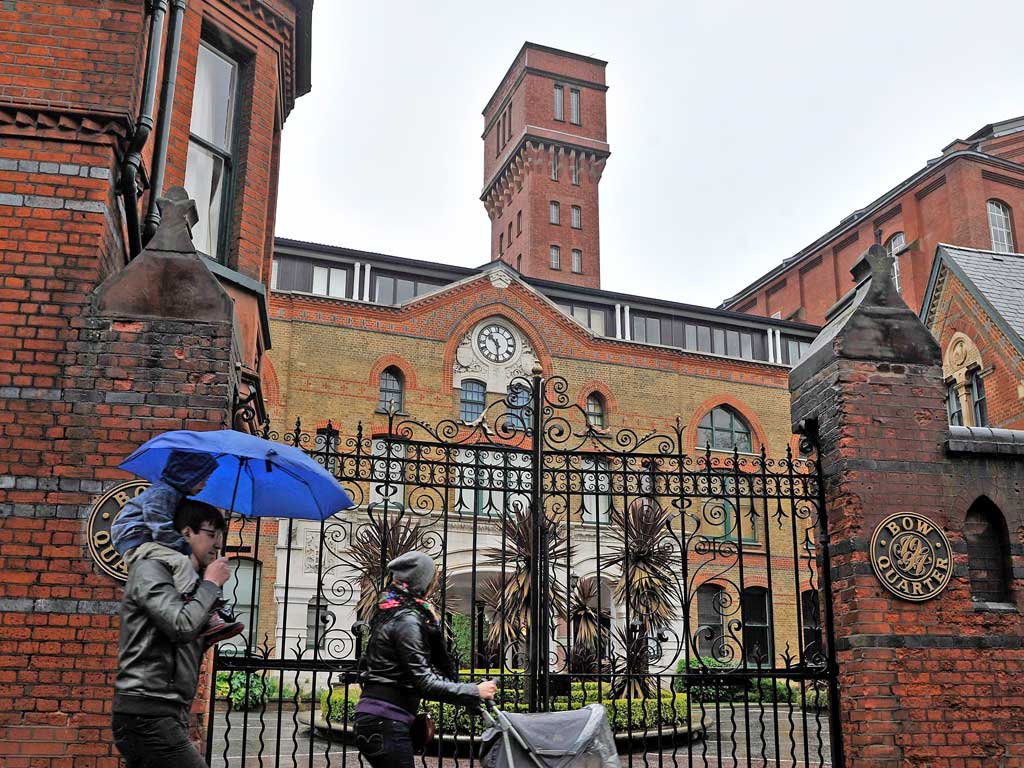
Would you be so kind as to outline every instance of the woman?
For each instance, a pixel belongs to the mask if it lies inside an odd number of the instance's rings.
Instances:
[[[493,699],[497,685],[492,681],[477,684],[452,682],[455,670],[448,655],[437,613],[426,599],[436,587],[436,568],[432,559],[424,554],[411,551],[387,563],[392,582],[382,594],[370,626],[369,640],[362,659],[361,696],[356,711],[354,727],[358,749],[373,768],[414,768],[414,756],[410,730],[422,698],[473,707],[483,699]]]

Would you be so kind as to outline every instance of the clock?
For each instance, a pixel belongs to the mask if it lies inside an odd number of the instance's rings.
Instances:
[[[477,337],[477,348],[484,358],[493,363],[504,363],[509,361],[516,352],[516,339],[512,332],[500,324],[489,324],[481,329]]]

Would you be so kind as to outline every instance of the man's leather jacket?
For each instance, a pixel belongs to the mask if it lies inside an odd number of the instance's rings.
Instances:
[[[361,661],[362,696],[387,701],[412,713],[417,712],[420,698],[475,707],[480,701],[478,685],[470,683],[459,683],[446,680],[434,671],[429,647],[425,634],[424,620],[414,608],[396,608],[393,615],[374,628]]]
[[[190,707],[197,691],[199,672],[204,646],[200,633],[205,627],[214,603],[220,596],[216,584],[202,580],[193,598],[186,603],[175,587],[171,568],[158,560],[138,560],[130,569],[120,612],[119,659],[115,683],[114,712],[145,715],[175,715]]]

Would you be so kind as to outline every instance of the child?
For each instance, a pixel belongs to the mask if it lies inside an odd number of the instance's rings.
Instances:
[[[215,458],[209,454],[175,450],[171,452],[159,481],[127,503],[111,526],[112,545],[122,556],[128,568],[139,559],[156,559],[171,568],[176,588],[187,597],[192,594],[199,578],[192,564],[190,548],[182,536],[173,526],[174,514],[179,505],[186,497],[198,494],[217,465]],[[202,634],[208,646],[237,635],[244,630],[244,624],[236,621],[222,598],[215,606],[206,628]]]

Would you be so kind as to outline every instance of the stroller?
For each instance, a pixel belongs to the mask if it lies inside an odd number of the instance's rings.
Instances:
[[[618,756],[613,735],[602,705],[595,703],[574,711],[530,714],[503,713],[491,701],[481,711],[489,728],[481,736],[480,761],[482,768],[521,768],[526,765],[535,768],[619,768]]]

